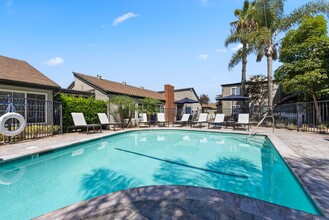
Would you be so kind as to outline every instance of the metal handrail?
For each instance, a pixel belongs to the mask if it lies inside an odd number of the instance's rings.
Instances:
[[[252,131],[251,131],[247,137],[248,139],[251,135],[255,134],[256,129],[259,127],[266,118],[272,118],[273,123],[272,124],[272,133],[274,133],[274,128],[275,120],[273,116],[269,116],[266,114],[262,119]]]

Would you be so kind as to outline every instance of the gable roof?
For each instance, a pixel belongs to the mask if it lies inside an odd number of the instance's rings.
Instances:
[[[112,93],[121,95],[125,95],[142,98],[147,97],[165,101],[165,98],[163,94],[153,91],[121,83],[119,83],[112,81],[104,79],[100,79],[96,77],[91,76],[79,73],[73,72],[73,75],[77,78],[85,82],[90,84],[90,85],[108,93]]]
[[[20,84],[27,86],[31,86],[41,88],[50,88],[52,89],[57,88],[61,87],[56,83],[47,77],[32,66],[26,62],[21,60],[11,58],[0,55],[0,82],[3,82],[15,84],[15,85]]]

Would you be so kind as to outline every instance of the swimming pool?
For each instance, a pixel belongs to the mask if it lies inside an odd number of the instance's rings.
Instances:
[[[0,219],[28,219],[74,203],[101,195],[129,188],[150,185],[184,185],[204,187],[228,191],[315,214],[319,214],[317,209],[296,180],[271,143],[265,136],[257,136],[248,142],[245,135],[197,131],[163,130],[144,130],[140,131],[127,132],[92,141],[87,142],[67,148],[10,162],[0,165],[0,193],[1,197],[0,210]]]

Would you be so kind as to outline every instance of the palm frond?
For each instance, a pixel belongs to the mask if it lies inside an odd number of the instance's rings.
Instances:
[[[280,27],[283,31],[285,31],[292,27],[294,25],[300,22],[304,17],[308,15],[312,15],[320,13],[325,13],[329,18],[329,2],[322,0],[318,0],[316,1],[312,1],[307,3],[296,9],[286,17],[282,20]]]
[[[240,49],[236,51],[233,53],[228,65],[228,69],[231,70],[238,64],[242,61],[242,48],[240,48]]]
[[[257,55],[256,60],[258,62],[260,62],[264,56],[265,55],[264,50],[259,50]]]

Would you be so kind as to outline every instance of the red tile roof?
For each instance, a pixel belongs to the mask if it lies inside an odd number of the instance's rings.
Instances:
[[[25,61],[15,59],[3,56],[0,56],[0,81],[3,81],[16,83],[20,83],[44,87],[60,88],[60,86],[56,83],[47,77]]]
[[[202,107],[205,108],[213,109],[217,109],[216,103],[210,103],[208,104],[202,104]]]
[[[100,79],[96,77],[91,76],[79,73],[73,72],[74,76],[81,79],[86,81],[95,86],[107,92],[138,97],[142,98],[147,97],[165,101],[165,98],[163,94],[153,91],[121,83],[119,83],[104,79]]]

